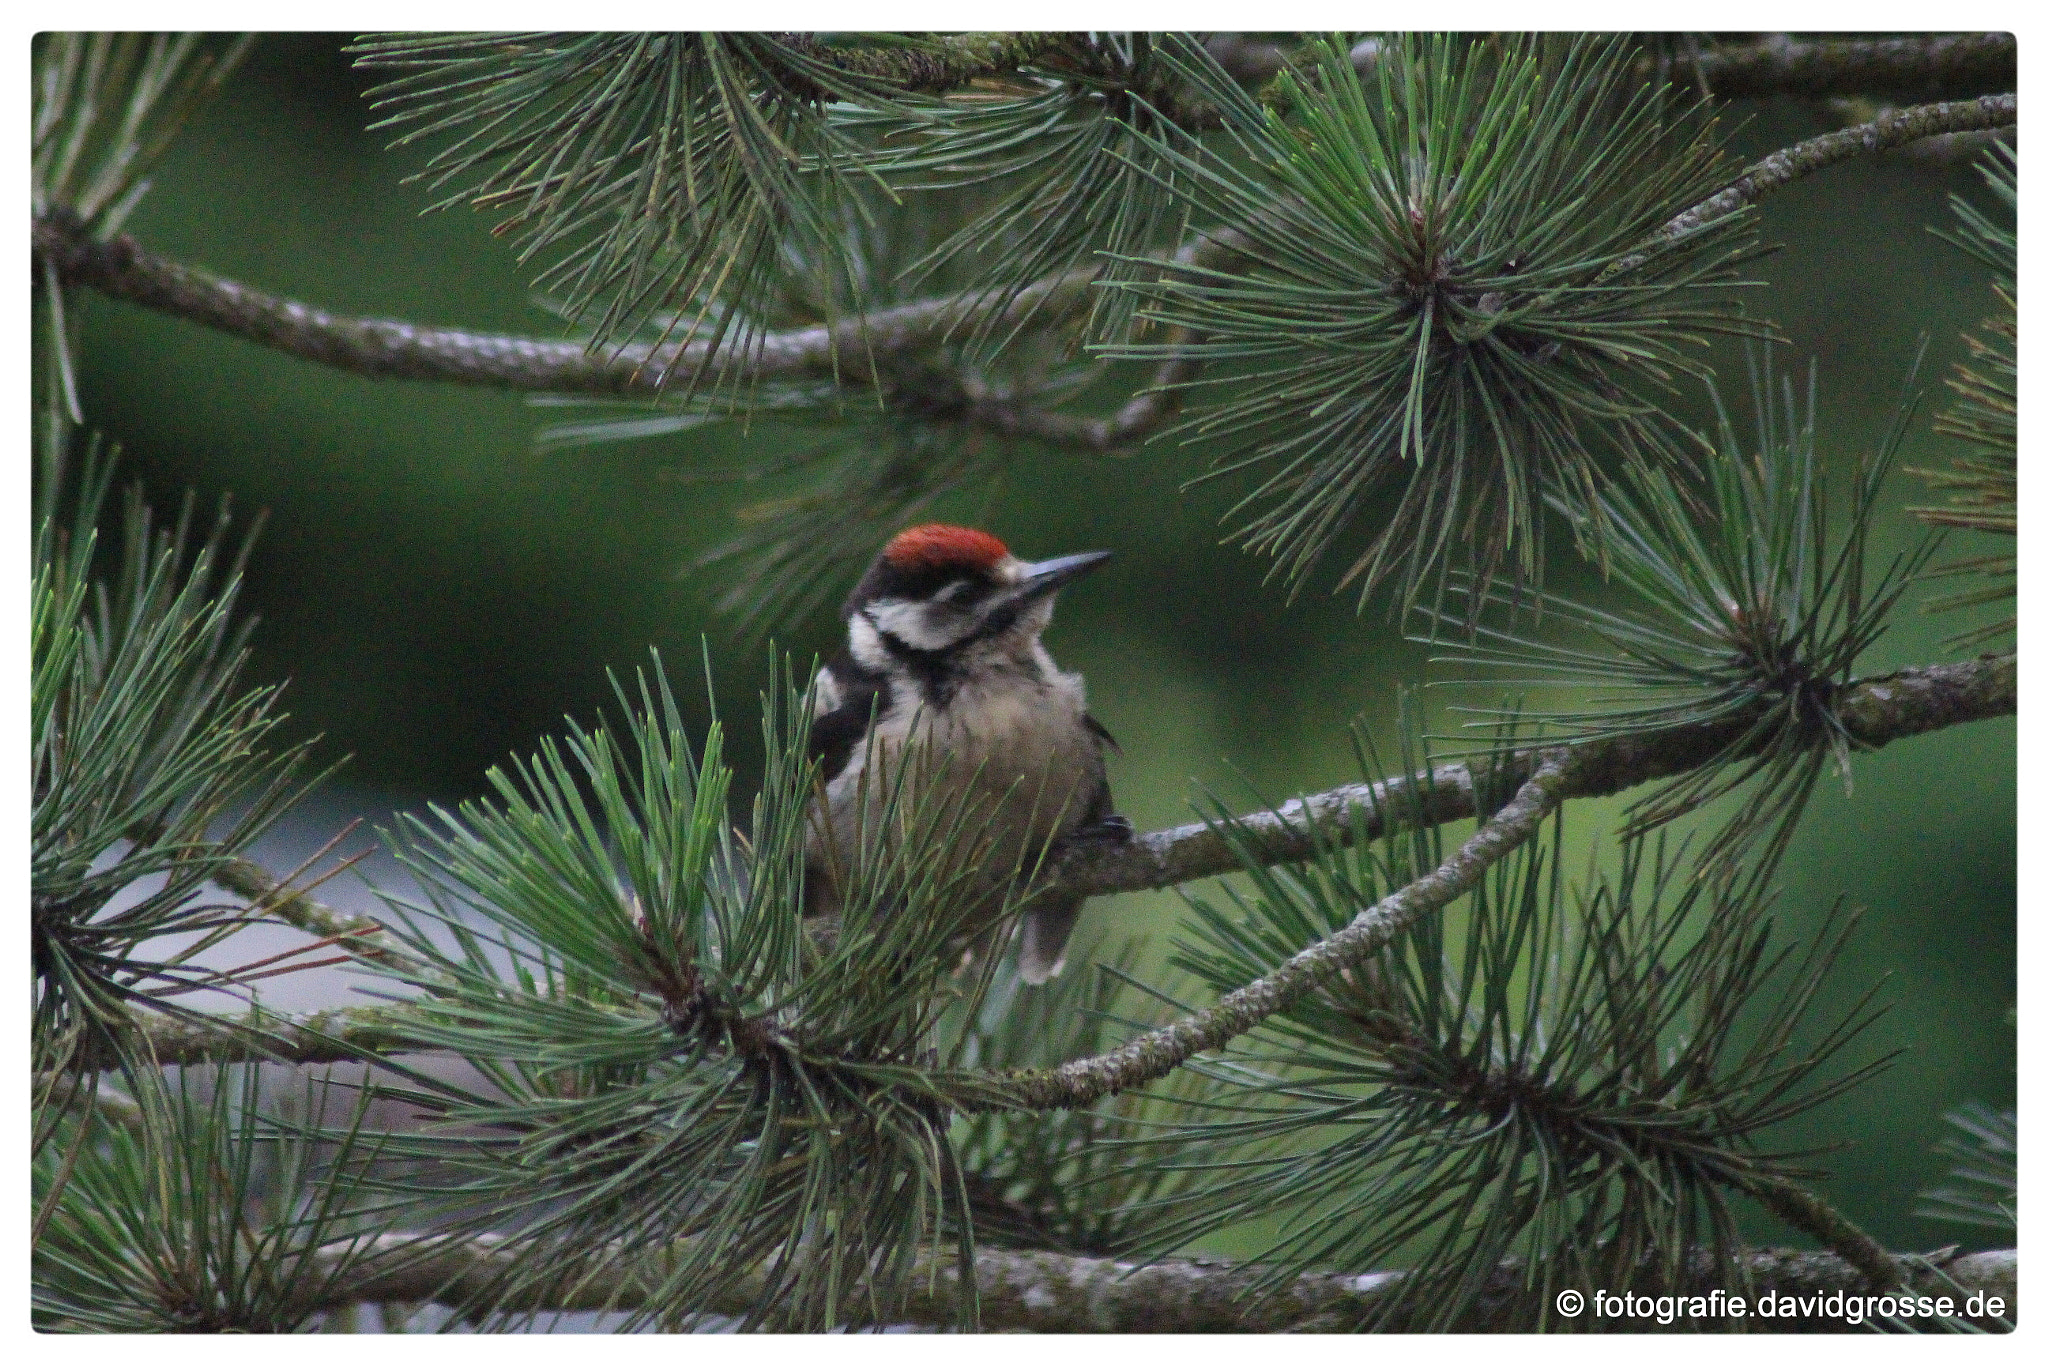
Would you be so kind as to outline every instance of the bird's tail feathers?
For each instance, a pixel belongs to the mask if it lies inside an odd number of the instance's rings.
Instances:
[[[1078,900],[1035,904],[1023,915],[1019,960],[1020,975],[1027,984],[1042,985],[1059,974],[1064,964],[1064,951],[1081,909],[1082,901]]]

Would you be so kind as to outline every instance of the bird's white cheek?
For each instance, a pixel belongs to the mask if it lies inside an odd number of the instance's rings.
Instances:
[[[856,614],[851,620],[848,639],[849,651],[857,662],[864,668],[871,671],[882,671],[888,664],[888,652],[874,624],[863,614]]]
[[[886,600],[869,605],[859,614],[879,630],[916,650],[937,651],[948,649],[972,628],[972,623],[951,612],[936,610],[926,603],[904,600]]]

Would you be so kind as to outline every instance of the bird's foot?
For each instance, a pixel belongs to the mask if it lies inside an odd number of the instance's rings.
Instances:
[[[1117,845],[1127,843],[1134,837],[1134,826],[1128,818],[1120,814],[1113,814],[1093,823],[1077,827],[1066,835],[1063,842],[1070,844],[1091,843],[1101,843]]]

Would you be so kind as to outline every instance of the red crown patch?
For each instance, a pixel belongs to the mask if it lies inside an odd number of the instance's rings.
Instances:
[[[943,524],[928,524],[907,529],[896,535],[883,550],[883,558],[894,568],[905,571],[940,568],[984,571],[1008,556],[1009,551],[1000,539],[982,530]]]

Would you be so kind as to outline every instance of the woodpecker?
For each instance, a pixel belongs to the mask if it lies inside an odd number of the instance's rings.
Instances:
[[[970,818],[991,821],[981,853],[984,885],[994,895],[1010,888],[1019,871],[1076,839],[1128,839],[1131,825],[1113,812],[1104,754],[1116,741],[1087,711],[1083,678],[1059,669],[1041,642],[1059,590],[1110,557],[1097,551],[1034,562],[1020,560],[996,537],[984,531],[935,523],[903,530],[881,550],[842,608],[846,643],[818,675],[811,743],[825,786],[811,823],[807,863],[807,913],[826,913],[836,907],[834,850],[849,847],[891,784],[861,778],[867,768],[895,771],[907,760],[936,775],[930,780],[974,801]],[[1031,899],[1024,912],[1018,968],[1025,981],[1040,985],[1057,973],[1083,898],[1053,891]]]

